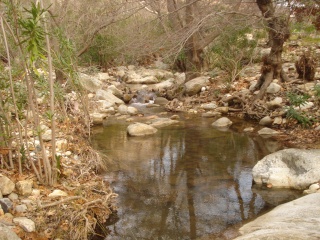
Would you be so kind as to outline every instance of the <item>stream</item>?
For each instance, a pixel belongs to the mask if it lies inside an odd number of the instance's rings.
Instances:
[[[266,155],[282,148],[275,140],[262,138],[256,135],[242,132],[245,127],[252,126],[249,122],[233,119],[234,123],[229,131],[219,131],[211,126],[213,119],[196,117],[180,114],[181,124],[160,129],[155,135],[144,137],[129,137],[125,131],[129,123],[124,120],[114,118],[110,118],[105,122],[103,127],[94,128],[92,140],[93,146],[111,159],[107,166],[109,170],[105,175],[105,179],[110,182],[114,190],[119,196],[116,204],[119,208],[117,213],[107,227],[111,233],[105,239],[233,239],[237,234],[237,228],[248,221],[280,204],[294,199],[301,196],[299,192],[288,190],[278,190],[254,187],[252,183],[251,170],[255,163]],[[137,117],[134,121],[142,120]]]

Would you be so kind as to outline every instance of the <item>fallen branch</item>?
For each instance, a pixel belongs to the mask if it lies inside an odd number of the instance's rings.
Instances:
[[[43,208],[41,209],[54,206],[70,201],[72,201],[76,200],[81,199],[87,202],[88,201],[84,198],[80,196],[71,196],[73,197],[69,197],[56,202],[50,203],[45,205],[41,205],[40,203],[40,208]]]

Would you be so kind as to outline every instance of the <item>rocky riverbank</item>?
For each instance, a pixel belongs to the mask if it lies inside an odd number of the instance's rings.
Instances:
[[[276,138],[288,147],[311,148],[320,148],[319,136],[320,132],[319,117],[320,94],[317,89],[320,85],[320,69],[316,68],[316,82],[303,82],[297,78],[293,58],[297,53],[293,56],[287,53],[284,68],[290,78],[290,82],[280,83],[276,78],[268,88],[265,100],[251,101],[257,93],[254,88],[260,75],[260,64],[254,64],[247,66],[238,80],[234,82],[226,82],[224,77],[225,73],[219,70],[204,73],[199,77],[186,81],[185,73],[174,73],[166,69],[164,64],[147,67],[123,66],[112,68],[103,73],[93,69],[80,69],[80,82],[87,92],[89,114],[93,125],[103,124],[104,120],[110,116],[132,122],[143,120],[143,123],[133,124],[128,128],[128,135],[139,136],[155,133],[161,127],[179,123],[176,117],[170,118],[155,116],[146,116],[134,105],[138,103],[146,104],[150,108],[160,106],[170,112],[184,112],[191,115],[197,114],[207,118],[212,118],[213,127],[224,128],[232,127],[232,121],[228,120],[229,116],[248,119],[249,126],[240,131]],[[82,132],[79,117],[79,99],[73,91],[64,97],[71,115],[68,121],[60,123],[58,127],[57,152],[61,159],[60,180],[58,185],[53,187],[45,187],[38,183],[31,171],[21,176],[15,172],[1,170],[0,190],[2,194],[0,202],[2,208],[0,212],[1,234],[9,234],[7,239],[23,238],[48,239],[62,239],[66,236],[86,236],[94,231],[94,227],[104,222],[115,207],[112,201],[116,196],[105,181],[97,175],[101,158],[90,146],[89,142],[84,140],[87,136]],[[287,93],[291,92],[299,95],[308,94],[308,98],[302,105],[293,106]],[[294,107],[298,114],[310,120],[306,128],[295,118],[287,114],[290,107]],[[51,134],[50,124],[44,121],[40,128],[44,131],[43,137],[50,148]],[[28,149],[32,155],[37,153],[39,145],[31,133]],[[248,103],[254,103],[254,108],[248,108]],[[38,105],[44,104],[39,95]],[[320,55],[320,49],[315,47],[315,52]],[[7,229],[12,228],[17,236]]]

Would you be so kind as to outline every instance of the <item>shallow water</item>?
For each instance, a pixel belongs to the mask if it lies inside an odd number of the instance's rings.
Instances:
[[[251,170],[255,163],[264,156],[282,148],[276,141],[242,133],[242,129],[248,126],[247,122],[236,122],[230,131],[219,131],[211,127],[212,119],[199,118],[183,119],[182,124],[161,129],[155,135],[146,137],[129,137],[126,132],[127,122],[110,119],[103,127],[95,129],[93,139],[93,146],[109,156],[113,160],[113,164],[108,165],[110,172],[106,173],[105,178],[111,182],[115,192],[119,194],[117,220],[113,225],[107,226],[111,234],[105,239],[230,239],[236,235],[233,226],[238,226],[280,203],[294,199],[298,196],[298,192],[288,191],[277,191],[266,189],[252,189],[252,181]]]

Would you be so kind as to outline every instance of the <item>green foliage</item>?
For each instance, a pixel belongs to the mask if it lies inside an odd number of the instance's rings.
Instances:
[[[223,35],[221,35],[219,39],[214,45],[211,49],[211,53],[214,59],[214,66],[220,68],[228,73],[228,83],[233,81],[240,76],[239,75],[243,68],[243,66],[248,64],[251,62],[254,50],[257,45],[257,38],[258,34],[254,35],[249,28],[244,28],[242,29],[227,29]],[[250,39],[249,35],[252,35],[252,39]]]
[[[61,171],[61,155],[55,155],[56,161],[56,168],[58,171],[58,179],[60,177]]]
[[[117,49],[118,41],[116,37],[111,35],[108,35],[98,34],[95,38],[92,44],[88,50],[81,58],[84,63],[88,63],[104,67],[111,63],[118,55],[119,54],[116,49]]]
[[[26,44],[26,48],[29,54],[30,59],[31,63],[33,63],[40,58],[44,58],[44,53],[45,51],[43,47],[44,43],[45,36],[45,32],[41,25],[41,21],[42,17],[46,10],[41,8],[39,2],[37,5],[31,2],[31,8],[29,9],[24,8],[25,11],[28,17],[19,19],[19,24],[21,28],[21,32],[24,39],[20,44]]]
[[[290,105],[292,105],[296,107],[300,107],[302,105],[306,104],[307,100],[311,97],[307,94],[297,94],[292,92],[288,92],[290,93],[287,93],[287,96],[290,103]]]
[[[21,145],[20,149],[21,159],[22,163],[25,162],[26,158],[27,158],[26,153],[26,149],[24,145]]]
[[[291,106],[290,106],[287,112],[287,118],[290,119],[294,119],[300,124],[304,127],[308,127],[312,126],[312,125],[315,120],[311,117],[306,116],[305,113],[301,112],[299,112],[296,110]]]
[[[310,34],[316,32],[316,28],[315,27],[312,23],[304,22],[294,22],[293,24],[292,22],[290,29],[291,27],[291,32],[294,33],[301,33]]]
[[[295,120],[304,127],[308,127],[312,126],[313,122],[315,122],[314,118],[306,115],[303,111],[295,109],[298,108],[300,109],[301,106],[305,105],[310,96],[306,94],[297,94],[292,92],[288,92],[287,95],[290,105],[288,109],[286,114],[288,119],[293,119]]]
[[[45,112],[45,115],[48,120],[52,120],[54,116],[54,113],[49,110]]]
[[[318,98],[320,98],[320,85],[319,84],[314,86],[315,96]]]

